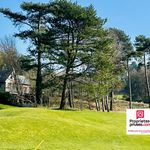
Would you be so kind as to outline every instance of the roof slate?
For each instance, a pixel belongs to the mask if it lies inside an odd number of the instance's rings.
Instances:
[[[3,83],[4,83],[9,76],[12,72],[12,70],[1,70],[0,73],[0,82]]]

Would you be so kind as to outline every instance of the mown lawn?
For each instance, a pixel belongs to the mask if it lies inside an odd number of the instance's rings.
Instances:
[[[126,126],[125,117],[125,113],[106,113],[90,111],[66,111],[50,110],[42,108],[19,108],[0,105],[0,149],[8,150],[25,150],[23,149],[32,150],[40,149],[47,150],[150,150],[150,136],[130,136],[126,135],[125,126]]]

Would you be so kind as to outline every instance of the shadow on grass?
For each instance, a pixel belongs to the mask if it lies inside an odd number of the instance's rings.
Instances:
[[[0,107],[0,110],[9,109],[6,107]]]
[[[49,108],[52,110],[65,111],[78,111],[78,109],[72,108],[67,108],[63,109],[57,108]]]
[[[0,104],[0,110],[6,109],[14,107],[14,106],[4,104]]]

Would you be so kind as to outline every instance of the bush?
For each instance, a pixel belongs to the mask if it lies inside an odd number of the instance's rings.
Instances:
[[[11,101],[13,97],[12,96],[9,92],[0,92],[0,103],[5,104],[11,104],[12,102]]]

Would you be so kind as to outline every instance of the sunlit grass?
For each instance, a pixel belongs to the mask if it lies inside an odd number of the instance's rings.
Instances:
[[[7,106],[5,110],[3,105],[3,109],[0,110],[0,149],[14,149],[19,150],[28,149],[32,150],[36,149],[51,150],[109,150],[149,150],[150,146],[150,136],[127,136],[125,129],[126,124],[125,121],[125,113],[106,113],[91,111],[66,111],[50,110],[42,108],[16,108]],[[2,107],[0,104],[0,108]]]

